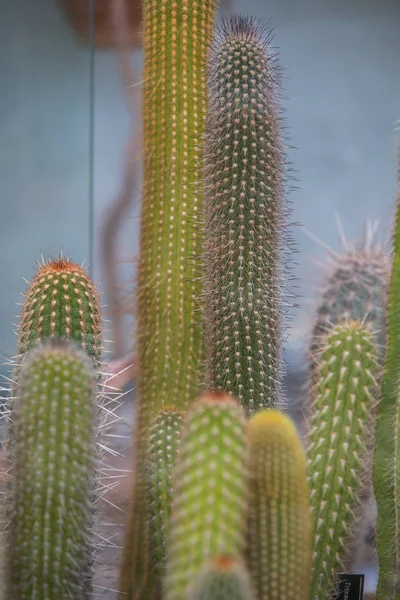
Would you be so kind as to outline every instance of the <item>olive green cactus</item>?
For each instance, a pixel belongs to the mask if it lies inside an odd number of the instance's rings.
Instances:
[[[10,477],[10,521],[7,532],[7,598],[18,600],[39,599],[60,600],[74,598],[90,599],[92,553],[94,549],[92,535],[96,474],[95,470],[97,453],[95,447],[97,410],[96,405],[96,377],[92,362],[83,351],[66,341],[49,340],[29,352],[21,363],[16,397],[12,407],[12,437],[9,441]]]
[[[180,411],[195,399],[201,387],[203,360],[201,314],[199,298],[201,289],[198,267],[202,244],[202,226],[200,216],[202,205],[200,178],[202,163],[201,141],[204,127],[206,105],[205,62],[212,31],[216,6],[215,0],[145,0],[143,4],[144,80],[143,107],[144,179],[138,271],[137,328],[138,372],[138,414],[136,432],[136,462],[133,506],[126,533],[120,584],[122,600],[130,600],[143,594],[151,599],[159,582],[158,576],[150,566],[150,539],[146,482],[146,460],[150,422],[160,409],[173,403]]]
[[[248,415],[265,406],[276,407],[280,394],[282,329],[282,274],[285,268],[283,248],[287,208],[285,201],[285,149],[282,136],[281,116],[278,103],[279,73],[276,61],[276,50],[272,49],[270,32],[253,18],[234,17],[224,22],[217,32],[209,57],[209,108],[207,117],[205,141],[204,265],[205,305],[205,338],[208,388],[225,390],[236,395]]]
[[[311,600],[325,600],[333,588],[337,571],[341,567],[347,551],[355,518],[354,512],[359,502],[364,471],[363,461],[367,453],[366,442],[370,440],[372,434],[374,401],[377,385],[375,377],[378,366],[376,348],[371,332],[363,325],[353,321],[338,324],[330,330],[323,345],[315,385],[310,423],[308,454],[311,495],[312,525],[314,538],[313,571],[311,583]]]
[[[376,537],[379,568],[379,574],[377,590],[377,600],[400,600],[400,517],[399,513],[400,493],[400,392],[399,384],[400,380],[399,362],[400,350],[399,324],[400,312],[400,148],[399,146],[398,195],[393,242],[393,261],[389,288],[387,314],[387,349],[382,378],[381,395],[378,407],[378,413],[375,434],[373,473],[374,492],[377,505]]]
[[[247,449],[243,411],[236,401],[229,394],[209,392],[200,397],[189,411],[184,422],[173,490],[173,503],[167,552],[167,560],[165,580],[165,600],[186,600],[188,589],[199,573],[204,562],[222,554],[237,555],[243,550],[246,520],[247,496]]]
[[[267,409],[253,416],[249,421],[247,427],[249,442],[249,511],[247,563],[257,600],[308,600],[311,569],[312,546],[308,482],[305,453],[293,422],[280,411]]]
[[[51,260],[40,265],[34,278],[30,283],[24,299],[18,334],[18,352],[22,355],[35,346],[37,342],[50,338],[64,338],[73,340],[80,344],[87,354],[98,364],[102,350],[102,326],[101,311],[98,294],[92,281],[84,269],[68,259],[61,257],[55,260]]]
[[[249,575],[240,557],[220,556],[213,559],[203,567],[193,585],[188,588],[187,600],[253,600],[253,594]]]
[[[172,500],[172,485],[180,439],[180,433],[183,415],[173,407],[165,407],[156,417],[150,431],[149,454],[148,458],[149,466],[149,494],[153,550],[156,569],[164,566],[166,559],[166,543],[168,538],[169,524]]]

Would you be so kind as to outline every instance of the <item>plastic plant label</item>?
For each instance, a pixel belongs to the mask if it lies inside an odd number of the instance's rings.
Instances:
[[[335,600],[362,600],[363,596],[365,574],[345,573],[339,573],[335,588],[335,592],[334,596]]]

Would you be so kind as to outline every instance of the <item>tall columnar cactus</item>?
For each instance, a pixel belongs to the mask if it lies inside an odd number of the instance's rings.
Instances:
[[[187,600],[253,600],[253,596],[250,578],[248,573],[240,558],[235,558],[227,556],[218,556],[204,566],[194,583],[189,589]]]
[[[187,600],[188,586],[193,583],[205,561],[222,554],[237,555],[243,550],[244,541],[247,488],[247,449],[243,411],[230,395],[222,393],[205,393],[188,413],[183,428],[173,490],[173,504],[167,553],[167,564],[165,582],[165,600]]]
[[[30,284],[24,300],[18,336],[18,351],[22,355],[35,346],[37,342],[50,337],[62,337],[73,340],[79,343],[89,356],[98,362],[102,351],[102,332],[101,313],[98,294],[92,281],[84,269],[71,261],[60,257],[56,260],[52,260],[40,266],[35,276]]]
[[[145,504],[145,457],[151,420],[161,407],[174,403],[180,410],[196,397],[202,377],[201,317],[198,300],[200,292],[199,272],[193,257],[199,257],[202,238],[201,215],[202,199],[199,183],[201,176],[201,144],[205,115],[205,61],[213,26],[216,0],[145,0],[143,4],[144,30],[144,84],[143,107],[144,129],[144,185],[141,222],[140,252],[138,270],[138,304],[137,321],[138,375],[137,382],[139,405],[137,424],[136,476],[133,509],[126,536],[121,577],[121,598],[151,597],[156,583],[154,571],[149,568],[149,537],[147,508]]]
[[[367,222],[365,228],[365,233],[361,243],[351,243],[342,236],[342,254],[331,253],[331,261],[328,263],[317,312],[317,320],[314,328],[311,346],[311,353],[314,365],[318,360],[316,355],[320,348],[324,335],[331,326],[344,319],[350,319],[364,322],[376,336],[382,355],[384,354],[386,337],[385,322],[386,295],[390,268],[390,257],[384,244],[376,242],[374,238],[375,233],[372,224]]]
[[[149,464],[149,486],[150,508],[152,527],[152,552],[154,556],[156,569],[162,567],[166,559],[166,542],[168,538],[169,524],[172,500],[172,485],[180,439],[180,433],[183,415],[173,407],[166,407],[157,416],[151,428],[148,460]]]
[[[7,569],[8,597],[16,600],[90,598],[90,575],[92,556],[91,530],[93,523],[92,507],[95,485],[95,434],[96,428],[95,375],[92,363],[83,351],[67,342],[48,341],[28,353],[23,359],[19,373],[18,390],[12,409],[13,428],[9,446],[11,467],[10,496],[11,514],[8,529]]]
[[[209,57],[209,109],[206,126],[205,147],[205,239],[204,261],[207,386],[228,391],[236,395],[248,414],[265,406],[275,406],[279,397],[282,326],[281,279],[283,267],[282,247],[286,208],[284,198],[285,154],[278,103],[279,73],[276,62],[276,51],[271,46],[271,35],[264,26],[249,18],[236,17],[223,23],[218,32]]]
[[[312,550],[309,498],[306,467],[306,457],[294,425],[288,417],[276,410],[265,410],[252,417],[248,423],[250,492],[249,497],[249,523],[247,557],[248,566],[257,600],[308,600]]]
[[[388,299],[387,318],[387,350],[382,379],[381,395],[378,407],[378,414],[375,432],[375,440],[373,474],[374,491],[377,504],[376,536],[379,567],[379,576],[377,590],[377,600],[400,600],[400,516],[399,512],[400,496],[400,367],[399,359],[400,353],[400,234],[400,147],[399,158],[398,185],[399,193],[396,212],[393,245],[394,252]]]
[[[372,334],[364,326],[356,322],[345,322],[334,327],[326,338],[324,343],[317,375],[312,408],[308,452],[313,534],[314,538],[313,571],[311,585],[311,600],[326,600],[333,587],[337,569],[341,567],[351,536],[351,530],[354,520],[354,511],[358,504],[363,472],[363,460],[366,454],[366,443],[371,437],[374,400],[376,389],[377,356]]]

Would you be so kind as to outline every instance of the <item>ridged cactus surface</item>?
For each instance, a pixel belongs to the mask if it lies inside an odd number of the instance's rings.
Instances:
[[[399,512],[400,500],[400,376],[400,338],[399,334],[400,328],[400,148],[399,150],[398,179],[399,193],[396,211],[393,245],[394,255],[388,297],[387,320],[387,350],[382,379],[382,383],[375,434],[375,441],[373,470],[374,492],[377,504],[376,538],[379,567],[379,574],[377,590],[377,600],[400,600],[400,516]]]
[[[371,417],[373,411],[376,388],[377,356],[372,334],[362,325],[356,322],[337,324],[325,339],[320,360],[310,417],[311,425],[309,436],[308,457],[314,544],[311,600],[326,600],[333,587],[337,570],[341,568],[351,540],[351,528],[354,522],[354,512],[357,507],[362,486],[363,462],[366,456],[366,443],[371,437],[373,421]]]
[[[193,586],[189,588],[187,600],[253,600],[253,596],[250,578],[248,573],[240,558],[234,558],[227,556],[220,556],[215,558],[201,570]]]
[[[309,490],[307,480],[306,457],[294,425],[290,419],[276,410],[263,410],[248,421],[250,494],[249,499],[249,523],[247,555],[247,562],[257,600],[308,600],[312,550],[309,498]]]
[[[183,417],[182,413],[172,407],[163,409],[156,417],[150,431],[149,460],[149,490],[152,537],[152,552],[154,556],[156,569],[162,567],[166,560],[166,544],[168,536],[172,497],[172,487],[180,438],[181,427]]]
[[[206,106],[205,63],[215,15],[215,0],[145,0],[143,4],[144,80],[143,109],[144,178],[138,275],[137,337],[138,359],[138,400],[136,477],[133,507],[125,541],[121,577],[121,599],[152,597],[157,584],[154,573],[149,567],[150,561],[148,518],[145,495],[145,455],[147,451],[150,421],[160,409],[173,403],[181,410],[198,395],[201,381],[203,360],[201,315],[199,299],[201,289],[197,262],[202,244],[202,228],[200,216],[202,198],[200,185],[202,161],[201,140],[203,133]]]
[[[222,554],[238,555],[243,549],[244,541],[247,488],[247,448],[245,434],[245,426],[242,409],[230,395],[210,392],[203,395],[190,410],[184,423],[173,491],[173,504],[167,553],[167,564],[165,582],[165,600],[187,600],[188,586],[193,583],[205,561]]]
[[[272,49],[270,32],[254,19],[235,17],[224,22],[218,31],[209,58],[209,109],[206,126],[205,147],[205,195],[204,210],[205,220],[204,261],[207,388],[229,391],[237,397],[248,414],[263,407],[276,405],[280,392],[282,320],[281,281],[284,269],[283,242],[284,222],[287,210],[284,196],[285,158],[280,112],[278,103],[279,73],[276,62],[276,50]]]
[[[90,599],[90,569],[92,558],[91,528],[93,524],[92,503],[94,498],[96,405],[95,400],[95,375],[92,364],[82,350],[71,346],[69,342],[48,341],[27,354],[21,365],[17,395],[12,411],[13,429],[9,446],[11,466],[10,496],[11,512],[8,528],[7,569],[7,597],[14,600],[69,600],[73,598]]]
[[[64,337],[78,342],[90,357],[99,361],[102,349],[102,333],[101,312],[98,295],[95,287],[85,270],[68,259],[59,258],[41,265],[31,283],[25,296],[19,328],[18,351],[23,354],[35,346],[36,342],[51,338]]]

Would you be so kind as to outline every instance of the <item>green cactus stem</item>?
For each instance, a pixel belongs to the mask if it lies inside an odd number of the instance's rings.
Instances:
[[[157,575],[150,567],[150,558],[145,458],[151,421],[159,409],[174,403],[180,411],[197,396],[203,378],[202,371],[203,361],[201,313],[199,299],[201,287],[196,257],[200,257],[202,242],[201,210],[202,198],[200,185],[202,162],[201,140],[203,133],[206,107],[205,64],[215,13],[215,0],[145,0],[143,4],[144,76],[143,112],[144,126],[144,180],[138,272],[137,342],[138,354],[138,414],[135,439],[137,448],[133,505],[125,540],[120,585],[122,600],[153,597],[158,584]]]
[[[276,62],[276,51],[271,48],[271,35],[264,26],[249,18],[235,17],[224,22],[218,31],[209,57],[209,105],[205,141],[205,229],[204,240],[205,334],[208,388],[227,390],[237,397],[248,415],[265,406],[276,407],[280,392],[282,321],[281,282],[283,269],[284,222],[287,210],[284,196],[285,156],[280,113],[278,106],[279,72]]]
[[[73,598],[90,599],[90,576],[93,548],[91,541],[93,521],[92,508],[95,484],[96,379],[93,364],[83,351],[68,341],[46,341],[43,346],[39,345],[25,356],[20,366],[18,390],[12,410],[12,438],[9,442],[10,462],[10,500],[11,512],[8,530],[7,568],[8,598],[15,600],[69,600]]]
[[[375,378],[377,367],[376,349],[372,335],[364,325],[352,321],[337,324],[329,333],[322,348],[311,409],[308,453],[313,535],[314,536],[313,569],[311,584],[311,600],[326,600],[333,589],[336,573],[341,568],[348,549],[355,517],[354,512],[359,503],[364,471],[363,463],[367,453],[366,443],[371,437],[373,421],[372,417],[377,384]]]
[[[377,509],[376,533],[379,576],[376,596],[378,600],[400,600],[400,594],[400,432],[400,366],[399,362],[400,352],[400,232],[400,148],[399,150],[399,163],[398,184],[399,194],[397,203],[393,241],[393,263],[389,288],[387,314],[387,350],[382,379],[381,395],[378,407],[378,415],[376,425],[373,470],[373,480]]]
[[[205,561],[222,554],[237,555],[243,550],[244,542],[247,490],[247,449],[244,418],[241,408],[233,397],[222,392],[216,393],[209,392],[200,397],[190,410],[184,423],[173,489],[173,503],[169,538],[167,546],[167,562],[165,582],[165,600],[187,600],[188,585],[193,583]]]
[[[312,550],[308,483],[305,454],[293,423],[288,417],[276,410],[264,410],[252,417],[248,423],[249,451],[250,455],[249,464],[250,485],[247,563],[257,600],[308,600]]]
[[[172,484],[180,438],[183,414],[171,406],[162,410],[155,419],[150,431],[149,458],[149,489],[152,530],[153,550],[156,569],[164,566],[166,559],[166,543],[168,536],[172,497]]]
[[[18,350],[21,355],[34,347],[37,342],[50,338],[65,338],[73,340],[80,344],[87,354],[98,363],[102,350],[102,330],[101,311],[98,294],[94,285],[85,270],[68,259],[60,258],[42,264],[39,268],[29,287],[24,300],[19,328],[18,343]]]
[[[250,578],[248,573],[241,559],[227,556],[220,556],[215,558],[201,570],[193,586],[189,588],[189,591],[187,596],[188,600],[253,600],[253,596]]]

